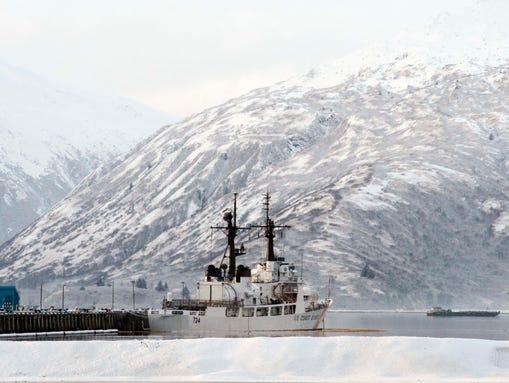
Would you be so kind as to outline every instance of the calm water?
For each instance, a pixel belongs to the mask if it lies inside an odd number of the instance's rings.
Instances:
[[[376,312],[332,311],[327,314],[325,321],[326,331],[280,332],[266,333],[268,332],[236,334],[221,334],[217,333],[211,334],[196,333],[192,334],[168,334],[125,336],[100,335],[88,336],[42,337],[38,337],[37,340],[113,340],[146,338],[157,339],[196,338],[211,336],[220,337],[275,336],[401,336],[434,337],[467,338],[498,340],[509,340],[509,314],[503,313],[494,318],[484,317],[428,317],[425,312]],[[17,340],[36,340],[33,338],[17,338]]]
[[[509,314],[502,313],[496,317],[429,317],[423,312],[335,312],[328,313],[325,324],[328,329],[363,329],[382,330],[382,332],[360,332],[344,333],[345,335],[378,336],[402,336],[435,337],[468,338],[499,340],[509,340]],[[331,332],[327,334],[339,335],[337,333]]]

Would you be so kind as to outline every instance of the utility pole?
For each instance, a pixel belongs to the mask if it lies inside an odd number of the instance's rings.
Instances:
[[[112,281],[112,300],[111,309],[113,312],[114,308],[114,281]]]
[[[135,310],[135,292],[134,288],[135,284],[135,281],[131,281],[132,285],[132,298],[133,306],[133,310]]]
[[[62,287],[62,311],[64,311],[64,294],[65,284],[63,284]]]
[[[42,306],[43,294],[43,285],[41,282],[40,289],[40,299],[39,310],[42,310]]]

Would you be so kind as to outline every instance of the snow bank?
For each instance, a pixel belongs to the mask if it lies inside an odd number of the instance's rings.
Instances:
[[[389,381],[393,382],[422,381],[430,382],[465,381],[486,382],[509,381],[509,341],[396,337],[347,337],[337,337],[217,338],[165,340],[150,339],[107,341],[90,341],[24,342],[6,341],[0,342],[0,381],[44,381],[54,380],[77,381],[131,380],[176,381],[258,381],[262,380],[281,381]]]

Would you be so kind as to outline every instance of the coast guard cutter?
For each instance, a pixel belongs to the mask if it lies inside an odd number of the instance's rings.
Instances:
[[[202,334],[213,333],[236,333],[261,331],[265,332],[299,330],[316,330],[322,327],[326,313],[332,302],[331,299],[319,300],[318,294],[305,287],[302,279],[298,274],[294,264],[274,255],[274,244],[275,230],[290,227],[277,225],[269,216],[270,194],[264,195],[264,208],[266,212],[265,223],[244,228],[237,226],[236,197],[235,193],[233,211],[227,210],[223,217],[225,225],[211,228],[223,231],[227,238],[227,247],[223,260],[228,253],[228,264],[221,262],[219,267],[210,264],[206,270],[204,279],[197,282],[197,291],[195,299],[173,299],[170,293],[166,295],[161,309],[151,309],[148,313],[149,324],[151,332],[198,333]],[[236,247],[235,239],[239,230],[263,228],[267,244],[266,257],[265,262],[257,264],[252,268],[236,264],[236,257],[245,254],[244,246]]]

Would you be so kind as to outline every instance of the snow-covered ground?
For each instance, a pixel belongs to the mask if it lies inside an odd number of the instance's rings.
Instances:
[[[394,337],[361,337],[341,336],[337,337],[278,337],[182,339],[172,340],[144,339],[111,341],[92,341],[28,342],[0,341],[0,381],[258,381],[408,382],[509,382],[509,341],[496,341],[469,339]]]

